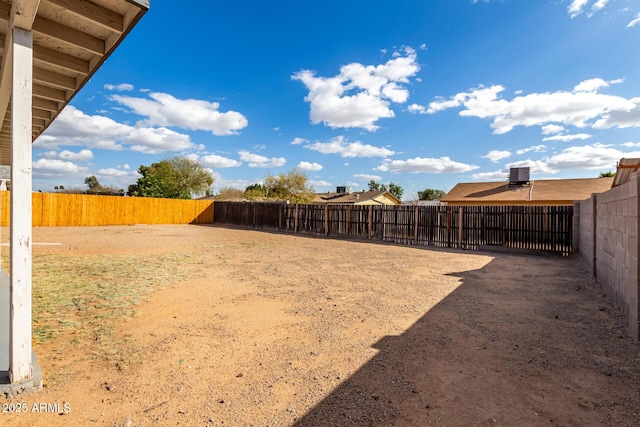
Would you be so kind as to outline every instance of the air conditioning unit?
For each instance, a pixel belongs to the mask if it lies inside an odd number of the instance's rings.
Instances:
[[[526,184],[530,182],[530,167],[520,167],[518,168],[510,168],[510,172],[509,185],[519,185]]]
[[[336,192],[340,194],[348,194],[351,192],[351,188],[348,186],[337,186]]]

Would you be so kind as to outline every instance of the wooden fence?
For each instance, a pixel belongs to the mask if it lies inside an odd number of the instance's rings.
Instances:
[[[360,206],[338,205],[293,205],[280,203],[216,202],[213,223],[218,224],[299,233],[351,238],[361,238],[413,245],[434,246],[455,248],[476,249],[488,246],[497,246],[554,252],[566,255],[572,252],[573,206],[386,206],[372,205]]]
[[[213,200],[185,200],[133,197],[54,193],[41,193],[37,192],[32,194],[33,226],[94,226],[148,224],[211,224],[213,220]],[[0,191],[0,213],[2,226],[8,226],[10,217],[10,191]]]

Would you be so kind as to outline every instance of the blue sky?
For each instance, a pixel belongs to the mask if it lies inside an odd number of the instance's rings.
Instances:
[[[95,174],[102,184],[125,188],[138,179],[137,168],[174,155],[192,156],[214,172],[214,192],[226,187],[243,189],[267,176],[297,168],[306,172],[316,191],[329,191],[342,184],[363,190],[371,179],[404,187],[404,200],[427,188],[450,190],[456,183],[506,179],[509,167],[531,166],[532,179],[595,177],[602,171],[613,170],[621,157],[640,157],[640,0],[481,0],[325,1],[312,3],[286,0],[277,2],[239,0],[232,2],[190,1],[187,8],[174,2],[152,0],[150,9],[134,30],[33,146],[34,190],[50,191],[56,186],[85,189],[84,178]]]

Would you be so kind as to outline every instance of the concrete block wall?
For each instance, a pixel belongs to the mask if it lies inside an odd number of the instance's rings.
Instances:
[[[630,332],[636,339],[640,339],[640,326],[639,321],[640,303],[638,282],[640,265],[638,257],[639,251],[639,215],[638,194],[640,187],[640,174],[635,173],[627,183],[600,194],[594,195],[591,199],[576,203],[579,219],[578,234],[578,249],[581,256],[596,278],[604,287],[606,291],[612,298],[616,306],[621,308],[627,319]]]

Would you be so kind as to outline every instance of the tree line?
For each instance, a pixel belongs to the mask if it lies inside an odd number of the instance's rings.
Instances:
[[[211,171],[206,169],[197,161],[187,157],[176,156],[148,165],[141,165],[138,171],[140,175],[135,184],[129,185],[126,191],[115,187],[101,184],[96,176],[90,176],[83,180],[88,189],[85,193],[90,194],[125,195],[129,196],[184,199],[190,199],[203,195],[209,195],[210,188],[214,181]],[[214,197],[218,200],[281,201],[293,203],[311,203],[315,197],[315,191],[304,172],[295,169],[275,175],[267,174],[261,183],[251,184],[244,189],[224,188]],[[401,201],[404,192],[403,188],[393,182],[387,184],[379,183],[372,179],[368,184],[369,191],[387,191]],[[418,200],[437,200],[444,195],[444,191],[427,188],[418,192]],[[56,191],[65,191],[64,186],[56,186]],[[72,189],[65,192],[74,192]]]

